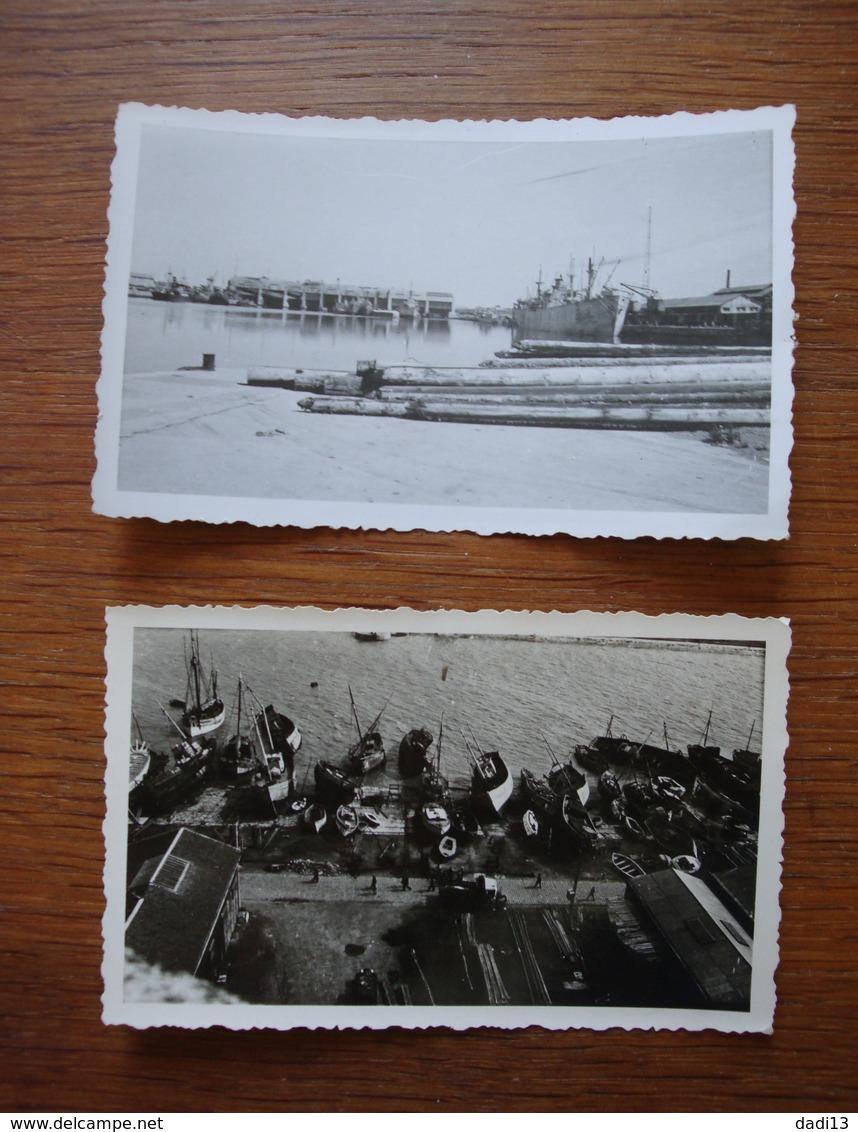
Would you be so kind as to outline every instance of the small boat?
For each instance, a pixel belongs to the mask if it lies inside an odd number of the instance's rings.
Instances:
[[[599,792],[602,798],[608,801],[612,801],[620,796],[622,788],[618,779],[609,769],[600,774],[598,786]]]
[[[670,865],[675,869],[692,875],[698,873],[701,868],[701,862],[697,857],[689,854],[682,854],[670,859]]]
[[[628,814],[623,814],[622,823],[628,831],[636,837],[647,840],[648,836],[647,832],[644,828],[635,818]]]
[[[151,752],[147,743],[143,739],[133,740],[130,749],[129,774],[129,791],[132,791],[142,783],[151,765]]]
[[[303,811],[303,824],[310,830],[315,833],[319,833],[325,827],[327,820],[327,814],[325,808],[319,803],[312,803]]]
[[[521,790],[527,800],[536,811],[550,817],[554,817],[559,811],[561,800],[561,795],[554,791],[545,779],[540,779],[527,768],[522,768],[520,775]]]
[[[484,751],[474,740],[474,750],[466,741],[467,750],[474,762],[471,783],[471,796],[475,808],[481,809],[494,817],[499,817],[512,794],[513,782],[509,769],[498,751]]]
[[[686,792],[685,788],[668,776],[656,776],[652,781],[652,790],[659,799],[669,802],[677,802],[681,800]]]
[[[453,836],[447,835],[442,837],[437,846],[436,851],[439,857],[445,860],[450,859],[456,855],[458,848],[456,840]]]
[[[354,632],[354,637],[357,641],[364,642],[383,642],[391,639],[391,633],[384,631],[368,631],[366,632]]]
[[[642,781],[634,781],[625,784],[622,788],[622,796],[626,812],[641,821],[648,816],[657,803],[657,798],[649,782]]]
[[[570,791],[563,796],[559,820],[556,824],[562,832],[570,836],[579,844],[593,846],[599,839],[599,835],[589,818],[589,816],[574,792]]]
[[[430,763],[427,756],[429,748],[434,740],[432,733],[424,728],[410,730],[400,742],[398,760],[400,773],[406,778],[418,777]]]
[[[349,686],[349,693],[353,715],[358,734],[358,741],[349,749],[348,758],[349,770],[354,774],[362,776],[384,765],[386,758],[385,750],[382,738],[377,728],[385,708],[380,711],[366,732],[362,730],[351,688]]]
[[[525,835],[529,838],[538,838],[543,832],[543,820],[531,809],[525,811],[522,817],[522,824]]]
[[[335,820],[336,826],[340,834],[344,837],[349,837],[355,834],[359,825],[359,814],[356,808],[350,805],[341,805],[336,809]]]
[[[217,671],[212,667],[205,671],[200,658],[198,634],[195,630],[190,630],[190,653],[185,657],[188,674],[187,687],[182,718],[182,727],[192,740],[216,730],[223,724],[225,717],[225,706],[217,691]]]
[[[611,859],[614,867],[629,879],[634,879],[646,875],[646,871],[640,863],[633,858],[621,853],[614,852]]]
[[[456,804],[450,811],[452,824],[451,829],[459,840],[466,840],[475,836],[480,833],[480,826],[470,806],[467,802]]]
[[[421,824],[426,831],[437,836],[442,836],[448,833],[451,826],[451,819],[445,807],[436,802],[426,802],[421,806],[420,815]]]
[[[314,768],[314,779],[318,795],[330,801],[337,801],[341,803],[351,802],[354,798],[357,791],[357,784],[341,770],[328,761],[318,761]]]

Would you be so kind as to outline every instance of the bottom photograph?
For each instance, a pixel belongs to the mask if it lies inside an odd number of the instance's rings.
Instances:
[[[770,1031],[774,1022],[786,732],[788,624],[776,619],[637,614],[124,607],[107,610],[104,1022],[136,1026],[321,1027],[632,1027]]]

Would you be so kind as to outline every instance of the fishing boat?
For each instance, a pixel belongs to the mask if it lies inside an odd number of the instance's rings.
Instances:
[[[560,811],[559,820],[555,823],[557,828],[563,833],[569,836],[578,844],[590,846],[595,845],[599,839],[599,834],[590,820],[589,816],[573,791],[563,795]]]
[[[635,879],[640,877],[646,875],[646,871],[639,861],[622,853],[616,852],[612,854],[612,864],[625,876],[629,879]]]
[[[642,766],[650,779],[660,776],[670,777],[686,789],[693,785],[696,775],[696,769],[690,758],[680,751],[670,747],[665,725],[664,732],[664,747],[649,744],[648,740],[634,746],[632,760],[635,766]]]
[[[759,780],[761,772],[761,752],[751,749],[751,744],[756,723],[755,719],[752,723],[747,742],[744,748],[737,749],[733,749],[732,754],[733,762],[749,771]]]
[[[171,747],[169,755],[154,751],[150,751],[150,765],[147,773],[140,783],[138,796],[141,811],[148,816],[160,815],[171,811],[181,804],[191,799],[205,785],[211,770],[213,749],[210,743],[192,739],[162,707],[166,717],[182,738],[179,742]]]
[[[229,779],[242,779],[250,776],[259,769],[253,734],[253,720],[246,703],[247,696],[244,682],[240,674],[231,716],[235,730],[222,745],[217,756],[218,768],[222,776]]]
[[[330,762],[322,760],[316,763],[314,769],[314,779],[317,793],[320,797],[332,802],[348,803],[353,800],[357,791],[357,784],[343,771]]]
[[[527,768],[522,768],[520,775],[520,781],[522,793],[534,810],[549,817],[553,817],[558,813],[561,802],[561,795],[554,790],[544,778],[540,779]]]
[[[589,750],[609,763],[619,764],[628,762],[632,756],[635,745],[623,734],[616,737],[613,733],[612,728],[615,716],[611,715],[604,734],[593,738],[589,745]],[[587,765],[579,756],[578,760],[583,765]]]
[[[421,789],[424,802],[434,801],[446,805],[449,799],[449,782],[441,772],[441,757],[443,737],[443,716],[442,714],[439,730],[439,735],[434,757],[425,767],[421,776]]]
[[[192,740],[217,730],[223,723],[225,718],[225,706],[217,691],[217,673],[213,666],[205,671],[200,658],[199,639],[196,630],[190,630],[190,648],[186,660],[188,675],[187,686],[182,717],[182,725]]]
[[[570,760],[566,764],[561,763],[545,736],[542,737],[552,759],[552,768],[548,773],[547,780],[554,792],[561,796],[570,792],[574,793],[582,806],[586,805],[590,794],[590,789],[587,777]]]
[[[446,808],[436,802],[426,802],[421,806],[420,815],[421,824],[426,831],[438,837],[445,835],[450,830],[452,822]]]
[[[710,709],[704,730],[699,743],[688,745],[687,752],[690,760],[697,769],[702,770],[714,759],[720,758],[720,746],[709,744],[709,736],[713,712]]]
[[[344,837],[349,837],[355,834],[359,825],[359,814],[356,808],[350,805],[342,805],[337,808],[335,815],[335,822],[338,832]]]
[[[536,284],[536,296],[518,300],[512,309],[511,318],[514,343],[525,340],[541,340],[614,343],[618,341],[629,303],[629,296],[606,285],[597,291],[596,286],[598,268],[590,258],[583,288],[574,287],[574,278],[558,274],[550,285],[543,287],[541,275]]]
[[[643,823],[647,834],[672,857],[681,855],[685,855],[697,857],[698,853],[697,845],[693,837],[684,829],[675,825],[668,820],[657,815],[652,815]]]
[[[498,751],[485,751],[474,741],[473,749],[466,739],[466,745],[473,762],[473,768],[471,782],[471,796],[475,809],[481,810],[494,817],[499,817],[512,794],[513,782],[509,769]]]
[[[295,754],[301,745],[302,737],[295,723],[286,715],[278,711],[270,704],[264,707],[258,696],[245,685],[247,691],[256,708],[256,713],[253,722],[253,737],[256,756],[263,784],[273,805],[280,806],[295,795]]]
[[[327,814],[325,808],[319,803],[312,803],[303,811],[303,822],[306,828],[315,833],[319,833],[325,827],[327,820]]]
[[[402,739],[399,746],[398,763],[400,772],[405,779],[420,776],[429,764],[428,751],[434,740],[432,733],[425,728],[411,729]]]
[[[384,765],[386,756],[383,740],[377,728],[385,707],[380,711],[366,732],[362,729],[351,688],[348,687],[352,711],[359,739],[350,748],[348,754],[348,766],[351,773],[362,776]]]

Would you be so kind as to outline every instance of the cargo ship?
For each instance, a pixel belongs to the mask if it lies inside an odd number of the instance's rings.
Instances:
[[[543,288],[541,278],[537,281],[535,297],[518,300],[512,310],[511,319],[513,342],[542,340],[613,343],[618,341],[629,304],[629,294],[604,286],[598,294],[595,289],[597,270],[591,258],[588,262],[586,284],[583,289],[575,289],[571,277],[568,282],[558,273],[550,287]]]

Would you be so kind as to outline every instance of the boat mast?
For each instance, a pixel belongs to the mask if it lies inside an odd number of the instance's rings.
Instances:
[[[200,677],[200,666],[198,646],[198,640],[194,630],[191,630],[191,661],[194,685],[195,705],[198,721],[201,714],[202,699]]]
[[[707,746],[713,711],[710,709],[700,746]]]
[[[350,698],[352,711],[358,735],[358,746],[362,745],[363,741],[363,734],[354,698],[350,685],[347,685]]]

